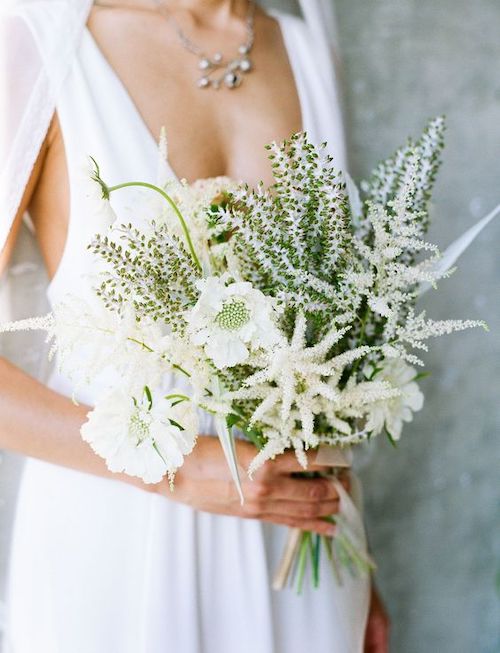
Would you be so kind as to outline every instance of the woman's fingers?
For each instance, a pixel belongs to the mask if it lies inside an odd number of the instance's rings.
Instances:
[[[334,500],[319,502],[292,502],[285,500],[255,500],[246,502],[243,506],[243,511],[246,516],[260,519],[262,515],[274,515],[277,517],[283,517],[291,519],[309,520],[332,515],[339,511],[339,500]]]
[[[176,476],[175,489],[171,491],[166,481],[159,484],[157,490],[172,500],[186,504],[197,510],[213,513],[260,520],[329,536],[334,534],[335,526],[328,517],[338,514],[341,503],[337,488],[330,477],[306,477],[296,473],[304,471],[293,452],[288,452],[264,464],[250,480],[245,472],[240,476],[245,500],[241,505],[239,494],[227,466],[220,444],[215,436],[199,438],[198,445],[192,455],[188,457]],[[238,439],[236,443],[240,463],[245,470],[255,455],[255,447],[249,442]],[[331,472],[331,467],[309,464],[309,470],[327,473]]]
[[[327,478],[294,478],[290,476],[281,476],[281,475],[268,480],[262,479],[256,479],[245,485],[244,490],[245,496],[251,499],[284,499],[291,501],[312,502],[334,500],[338,500],[339,496],[336,488],[333,482]]]
[[[267,462],[263,465],[262,469],[264,473],[268,472],[273,475],[280,474],[287,474],[295,472],[313,471],[328,472],[331,470],[331,466],[314,464],[313,460],[314,456],[313,455],[307,456],[308,464],[306,469],[300,464],[294,452],[288,451]]]
[[[307,520],[293,519],[288,517],[272,515],[262,515],[259,520],[299,529],[305,531],[309,531],[326,536],[332,536],[336,533],[336,528],[335,524],[332,524],[327,521],[319,519],[313,519]]]
[[[326,474],[331,474],[333,467],[326,465],[319,465],[312,462],[315,458],[314,452],[310,454],[305,452],[308,459],[308,465],[306,470],[298,461],[294,451],[287,451],[273,459],[266,461],[253,475],[253,482],[258,484],[260,480],[265,482],[270,481],[274,483],[277,477],[287,476],[298,473],[305,472],[320,472]],[[350,470],[347,468],[340,472],[339,479],[343,485],[347,492],[350,490]],[[242,465],[250,464],[254,454],[254,449],[250,455],[248,448],[246,447],[241,451]]]

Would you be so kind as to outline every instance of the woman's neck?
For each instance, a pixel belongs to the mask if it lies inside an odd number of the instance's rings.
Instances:
[[[232,17],[243,18],[246,14],[248,10],[249,0],[169,0],[165,1],[165,7],[173,11],[177,10],[190,12],[195,20],[212,23],[219,22]]]
[[[162,3],[167,10],[180,14],[189,14],[193,21],[197,23],[215,27],[220,26],[225,23],[234,18],[239,19],[244,19],[248,11],[249,3],[253,0],[164,0]],[[99,6],[119,8],[155,10],[159,4],[157,0],[95,0],[95,4]]]
[[[219,10],[222,9],[231,10],[236,5],[243,3],[238,0],[172,0],[165,2],[165,5],[173,8],[176,6],[181,8],[194,10],[203,9]],[[243,4],[247,4],[244,0]]]

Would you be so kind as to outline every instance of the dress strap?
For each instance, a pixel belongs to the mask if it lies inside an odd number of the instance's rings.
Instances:
[[[326,43],[315,42],[315,33],[312,23],[294,15],[274,10],[268,12],[280,22],[287,51],[294,74],[298,92],[301,100],[302,118],[303,127],[307,132],[309,138],[318,145],[326,140],[329,152],[333,156],[335,168],[347,170],[347,161],[342,110],[339,97],[339,88],[337,72],[332,56],[325,57]]]

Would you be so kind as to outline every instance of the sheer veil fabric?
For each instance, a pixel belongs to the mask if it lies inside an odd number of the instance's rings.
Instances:
[[[2,212],[0,223],[0,249],[2,249],[11,227],[25,187],[51,120],[57,100],[58,92],[69,70],[85,23],[92,4],[91,0],[19,0],[3,7],[1,17],[2,69],[2,117],[0,151],[2,166],[0,174],[0,205]],[[30,27],[40,19],[40,25],[46,25],[46,12],[50,12],[51,39],[43,39],[43,48],[36,38],[38,30],[31,32]]]
[[[85,23],[92,4],[92,0],[7,0],[0,9],[0,251],[2,251],[10,231],[27,183],[49,126],[57,101],[58,93],[70,68]],[[44,289],[47,283],[40,254],[34,242],[29,216],[26,215],[16,245],[12,260],[0,278],[0,319],[4,321],[47,312]],[[3,337],[0,343],[0,353],[41,379],[47,379],[48,371],[42,336],[36,333],[29,333],[17,338]],[[51,25],[51,38],[43,40],[44,44],[50,43],[49,49],[37,40],[36,36],[41,31],[32,27],[36,25]],[[45,20],[48,11],[51,19]]]

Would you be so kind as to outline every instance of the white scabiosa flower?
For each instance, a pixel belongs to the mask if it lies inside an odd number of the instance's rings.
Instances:
[[[177,469],[183,464],[184,457],[190,453],[195,445],[198,432],[198,420],[196,410],[182,391],[171,390],[166,397],[158,392],[152,394],[146,390],[138,400],[120,389],[116,389],[100,399],[81,430],[82,439],[89,443],[95,453],[104,458],[109,470],[116,473],[121,472],[141,478],[145,483],[157,483],[167,474],[171,482]]]
[[[247,360],[251,351],[262,349],[266,350],[274,346],[280,339],[280,333],[276,325],[275,310],[272,301],[248,282],[236,281],[231,282],[231,275],[225,274],[220,277],[212,276],[199,281],[196,286],[202,291],[196,305],[187,313],[188,330],[193,344],[204,347],[205,353],[213,362],[218,369],[235,366]]]
[[[384,361],[382,369],[376,375],[375,380],[385,382],[399,391],[398,395],[373,403],[368,414],[365,431],[377,435],[385,428],[393,440],[399,440],[401,435],[404,423],[412,421],[414,412],[419,411],[423,406],[424,396],[415,380],[417,373],[414,368],[401,359],[389,359]],[[365,372],[370,376],[371,369]]]

